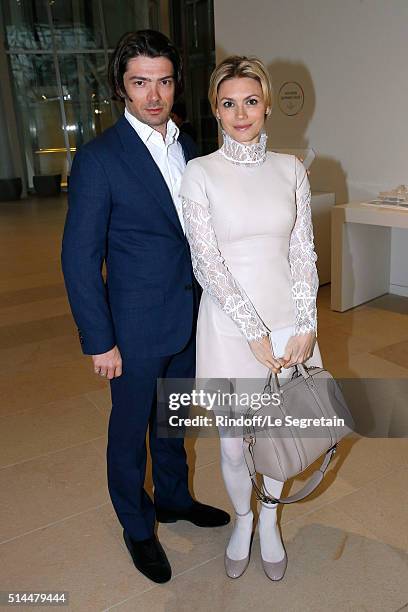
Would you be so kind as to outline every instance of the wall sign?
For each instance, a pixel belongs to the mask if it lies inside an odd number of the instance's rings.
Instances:
[[[296,82],[285,82],[281,87],[279,91],[278,98],[279,107],[283,113],[289,116],[297,115],[303,107],[304,103],[304,93],[300,84]]]

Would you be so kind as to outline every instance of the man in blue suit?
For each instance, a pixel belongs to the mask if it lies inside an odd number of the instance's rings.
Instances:
[[[62,264],[69,299],[84,353],[92,356],[95,373],[110,380],[112,400],[107,452],[108,482],[112,502],[123,528],[125,542],[137,568],[155,582],[165,582],[171,578],[171,569],[165,553],[154,532],[155,521],[172,522],[182,519],[204,527],[225,525],[230,521],[227,512],[194,501],[188,489],[188,469],[183,439],[179,437],[157,437],[156,400],[156,382],[158,378],[195,378],[195,327],[199,293],[192,271],[189,248],[184,232],[178,190],[185,163],[195,155],[195,146],[189,137],[181,134],[169,118],[175,95],[180,92],[182,83],[181,60],[174,45],[162,33],[145,30],[123,35],[110,61],[110,81],[114,94],[125,102],[125,113],[114,126],[81,148],[75,156],[69,184],[69,206],[63,239]],[[146,435],[148,428],[154,486],[154,503],[143,488],[146,468]],[[106,263],[106,282],[101,272]]]

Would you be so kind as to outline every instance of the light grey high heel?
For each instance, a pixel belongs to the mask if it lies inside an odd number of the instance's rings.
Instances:
[[[238,560],[233,560],[229,558],[225,550],[224,562],[226,573],[228,577],[235,579],[240,577],[244,573],[248,566],[250,558],[251,547],[252,543],[253,535],[253,531],[251,537],[248,555],[244,559]],[[247,516],[251,512],[251,508],[247,513],[242,514],[236,513],[237,516]]]
[[[266,575],[270,580],[274,581],[278,581],[282,579],[285,573],[287,566],[287,556],[286,551],[282,560],[278,562],[268,562],[264,560],[261,555],[263,568]]]

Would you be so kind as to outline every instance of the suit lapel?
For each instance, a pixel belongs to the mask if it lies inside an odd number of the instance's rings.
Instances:
[[[137,176],[138,178],[154,197],[167,217],[171,220],[178,231],[184,236],[178,215],[170,192],[160,170],[151,155],[149,151],[136,132],[123,115],[118,121],[116,125],[123,148],[121,156],[131,172]]]
[[[182,147],[184,156],[186,163],[191,159],[195,157],[195,156],[194,152],[190,150],[189,144],[190,144],[188,140],[182,132],[181,133],[180,131],[178,140]]]

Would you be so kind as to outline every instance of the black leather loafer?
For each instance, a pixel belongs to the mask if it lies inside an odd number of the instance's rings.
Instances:
[[[123,533],[124,540],[136,568],[143,574],[151,580],[157,583],[163,583],[169,581],[171,577],[171,568],[166,555],[160,543],[155,535],[148,539],[141,541],[134,541],[124,530]]]
[[[224,526],[230,522],[230,515],[226,512],[220,509],[194,501],[193,505],[188,511],[177,511],[156,507],[156,520],[162,523],[172,523],[181,520],[186,520],[200,527],[213,527]]]

